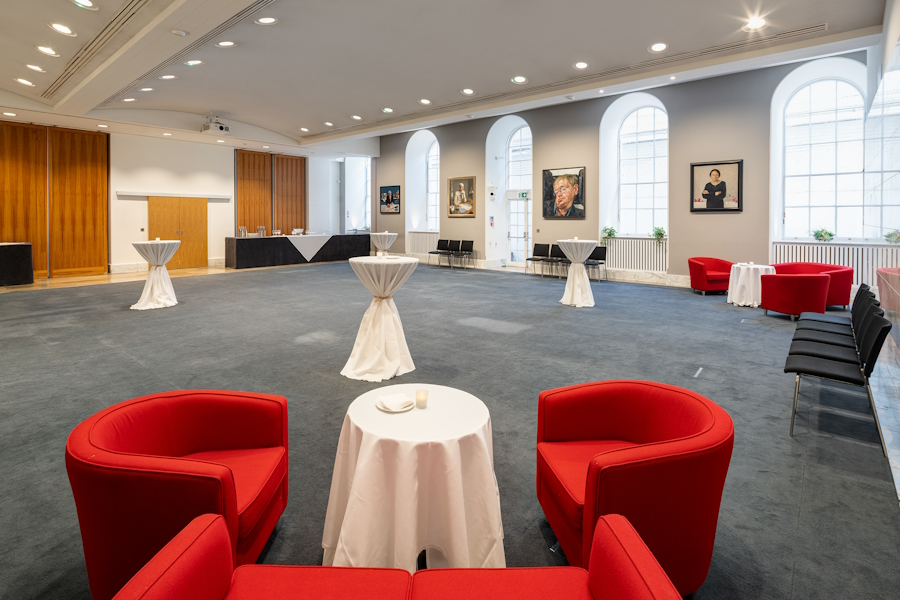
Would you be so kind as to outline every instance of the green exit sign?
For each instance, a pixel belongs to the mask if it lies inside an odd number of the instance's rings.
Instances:
[[[520,192],[518,196],[520,198],[527,198],[528,195],[527,192]]]

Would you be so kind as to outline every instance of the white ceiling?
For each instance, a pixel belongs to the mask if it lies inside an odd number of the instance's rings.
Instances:
[[[141,4],[139,0],[96,0],[99,11],[81,10],[69,0],[1,0],[5,12],[0,27],[0,89],[21,97],[20,108],[45,106],[48,113],[97,117],[107,112],[117,120],[145,123],[172,115],[173,127],[184,121],[183,113],[201,115],[214,112],[224,119],[275,132],[277,141],[301,145],[349,136],[362,137],[464,118],[466,114],[496,114],[530,105],[565,101],[565,95],[577,91],[580,99],[602,87],[630,81],[633,87],[662,84],[670,74],[702,73],[701,67],[757,68],[762,65],[737,67],[751,57],[766,57],[771,64],[784,60],[782,53],[824,44],[849,50],[871,42],[883,22],[884,0],[818,0],[762,1],[758,10],[748,9],[745,0],[559,0],[553,4],[535,0],[412,0],[303,2],[287,0],[149,0],[94,57],[49,99],[40,98],[79,50],[121,10]],[[745,33],[740,26],[755,13],[766,17],[771,25],[760,33]],[[761,46],[724,48],[700,57],[700,51],[760,38],[772,39]],[[198,47],[149,79],[139,79],[199,42]],[[72,39],[50,30],[47,22],[61,22],[79,34]],[[785,38],[784,33],[827,23],[827,31]],[[215,30],[235,15],[263,6],[219,34]],[[661,40],[670,46],[662,55],[648,53],[648,45]],[[32,46],[51,45],[62,57],[44,57]],[[253,20],[267,15],[279,18],[277,26],[259,26]],[[16,107],[15,96],[0,93],[0,104]],[[526,75],[528,83],[519,87],[509,80],[513,75]],[[231,49],[217,48],[214,43],[227,39],[239,44]],[[651,64],[644,63],[691,53],[680,60]],[[584,72],[572,68],[576,60],[590,63]],[[27,70],[25,63],[41,65],[48,73]],[[14,81],[19,76],[37,85],[30,89]],[[164,71],[179,78],[164,82],[156,77]],[[185,38],[169,33],[172,27],[190,32]],[[460,94],[464,86],[476,90],[474,98]],[[190,68],[182,63],[190,58],[205,64]],[[417,103],[421,97],[432,100],[430,108]],[[134,90],[144,86],[155,88],[151,93]],[[389,116],[381,111],[383,106],[395,109]],[[137,98],[136,102],[122,103],[124,97]]]

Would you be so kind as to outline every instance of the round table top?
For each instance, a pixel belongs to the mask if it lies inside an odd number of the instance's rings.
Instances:
[[[182,242],[179,240],[150,240],[146,241],[139,241],[133,242],[133,245],[144,244],[165,244],[176,243],[180,244]]]
[[[771,265],[764,264],[744,263],[738,263],[732,264],[732,268],[736,267],[750,269],[748,268],[765,269],[774,269]]]
[[[392,264],[418,264],[419,260],[417,258],[397,255],[391,255],[386,257],[371,256],[355,257],[349,259],[350,263],[365,265],[377,265],[384,266]]]
[[[382,232],[372,232],[370,235],[371,240],[379,250],[384,250],[389,249],[398,236],[398,233]]]
[[[567,243],[584,244],[589,244],[595,246],[599,245],[597,240],[580,239],[576,239],[567,239],[557,240],[558,244],[563,242]]]
[[[369,391],[355,399],[348,409],[347,415],[354,424],[365,431],[381,438],[415,442],[433,442],[457,439],[481,430],[490,417],[488,409],[480,399],[464,391],[444,386],[420,383],[385,386]],[[376,408],[377,397],[402,393],[414,401],[416,390],[428,390],[427,408],[423,409],[416,408],[400,413],[388,413]]]

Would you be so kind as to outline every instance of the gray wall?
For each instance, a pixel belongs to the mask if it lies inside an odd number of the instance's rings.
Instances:
[[[662,101],[669,115],[669,274],[688,275],[687,259],[692,256],[712,256],[734,261],[769,262],[769,165],[770,109],[772,94],[785,75],[803,63],[787,65],[647,90]],[[534,242],[548,244],[565,237],[599,238],[599,128],[603,113],[616,96],[555,106],[518,113],[531,127],[533,135]],[[432,129],[441,146],[441,238],[474,240],[477,257],[485,257],[485,140],[494,118],[464,122]],[[744,160],[743,214],[691,214],[690,163],[734,159]],[[582,221],[545,220],[542,216],[541,181],[542,169],[586,166],[586,218]],[[404,182],[406,142],[411,133],[382,137],[376,187]],[[449,218],[445,213],[448,200],[447,177],[475,175],[478,177],[476,219]],[[403,215],[377,216],[377,230],[391,229],[405,235]],[[865,52],[858,52],[847,56],[865,64]]]

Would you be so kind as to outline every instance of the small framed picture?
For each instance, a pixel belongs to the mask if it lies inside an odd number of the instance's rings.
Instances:
[[[397,214],[401,212],[400,207],[401,200],[400,197],[400,185],[394,186],[384,186],[380,187],[380,198],[379,202],[381,214]]]
[[[475,217],[476,205],[475,189],[476,177],[471,175],[470,177],[464,177],[448,178],[449,188],[449,200],[448,213],[450,217]]]
[[[542,184],[543,214],[544,219],[585,219],[585,167],[575,167],[573,168],[551,169],[543,170]]]
[[[739,213],[743,211],[742,196],[742,190],[743,160],[696,163],[691,163],[691,212],[706,212]]]

